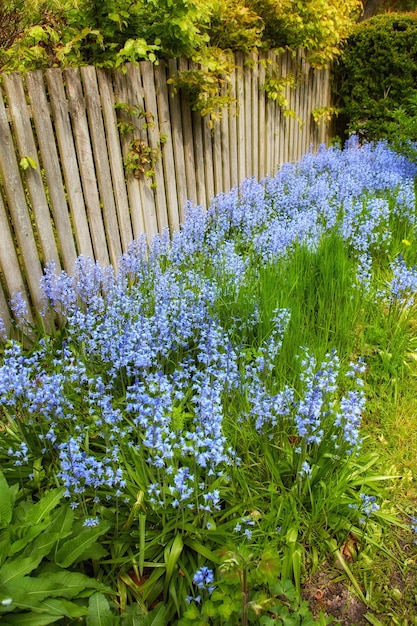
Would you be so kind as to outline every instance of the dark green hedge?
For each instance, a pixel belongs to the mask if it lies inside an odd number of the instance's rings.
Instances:
[[[333,87],[336,103],[342,109],[338,122],[338,133],[343,137],[356,132],[363,140],[391,139],[393,132],[393,112],[401,107],[404,114],[413,115],[415,110],[408,100],[417,94],[417,14],[391,14],[376,16],[357,25],[354,31],[345,42],[340,59],[334,64],[333,75]]]

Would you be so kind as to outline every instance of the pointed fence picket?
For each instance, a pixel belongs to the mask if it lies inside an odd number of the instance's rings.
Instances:
[[[54,261],[57,270],[72,271],[77,255],[91,257],[102,265],[112,264],[116,269],[119,258],[132,240],[146,232],[148,240],[165,229],[179,230],[187,201],[207,206],[213,196],[237,186],[247,177],[261,178],[274,173],[283,162],[297,160],[310,148],[330,140],[332,129],[314,123],[312,110],[331,105],[329,70],[314,70],[300,50],[294,59],[288,52],[279,56],[274,53],[235,55],[235,67],[230,78],[230,93],[234,100],[228,109],[223,109],[221,118],[211,123],[193,110],[186,91],[175,93],[167,80],[178,72],[196,67],[192,62],[182,59],[163,62],[157,66],[147,62],[127,65],[125,74],[91,67],[59,69],[2,75],[0,81],[0,316],[9,330],[12,318],[10,299],[19,291],[28,304],[31,319],[43,306],[40,282],[46,262]],[[263,87],[267,76],[279,77],[298,70],[303,69],[301,81],[295,90],[286,90],[293,117],[286,115],[275,101],[267,97]],[[152,177],[127,171],[126,162],[135,139],[140,139],[159,156],[154,164]]]

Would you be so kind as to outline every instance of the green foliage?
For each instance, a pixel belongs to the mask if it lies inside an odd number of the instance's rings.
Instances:
[[[413,117],[413,98],[416,94],[417,74],[417,15],[385,14],[370,19],[358,25],[343,45],[343,52],[335,64],[333,77],[335,94],[341,111],[339,132],[347,134],[356,133],[363,140],[391,139],[400,133],[402,141],[414,138],[408,135],[411,129],[405,124],[397,123],[394,111],[400,110],[402,118]]]
[[[74,563],[80,565],[84,557],[94,546],[98,538],[104,534],[109,527],[104,523],[95,528],[83,528],[81,522],[75,520],[74,513],[68,503],[62,503],[64,488],[51,489],[36,503],[19,491],[17,483],[10,488],[4,476],[0,471],[0,608],[1,622],[7,626],[22,624],[40,626],[69,618],[75,620],[87,616],[87,622],[93,626],[99,623],[95,618],[95,608],[92,599],[100,597],[102,603],[107,601],[102,592],[108,593],[110,589],[93,578],[79,572],[71,571],[67,568]]]

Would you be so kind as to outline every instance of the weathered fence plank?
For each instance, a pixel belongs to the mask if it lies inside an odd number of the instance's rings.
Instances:
[[[40,311],[43,305],[40,284],[42,269],[36,242],[33,231],[18,163],[16,157],[12,135],[9,125],[3,98],[0,98],[0,175],[4,188],[16,240],[23,263],[32,303]]]
[[[24,175],[28,190],[31,206],[37,226],[37,231],[42,253],[44,259],[53,260],[60,270],[60,262],[52,227],[51,217],[46,197],[44,185],[41,174],[41,169],[38,158],[38,152],[33,135],[32,127],[27,107],[22,107],[21,103],[26,99],[22,78],[20,74],[15,73],[4,76],[4,85],[9,104],[9,110],[11,115],[18,151],[18,159],[30,158],[31,162],[25,171]]]
[[[142,78],[144,101],[145,110],[153,115],[152,123],[148,128],[148,134],[149,146],[155,151],[160,151],[160,141],[161,133],[159,127],[159,120],[156,96],[156,90],[154,70],[154,66],[146,62],[140,62],[139,65]],[[169,227],[167,199],[166,197],[163,165],[160,158],[153,165],[154,172],[155,186],[154,191],[158,229],[160,232]]]
[[[162,148],[162,154],[163,174],[169,226],[172,231],[178,231],[180,223],[178,201],[177,180],[174,174],[175,170],[172,134],[170,118],[169,99],[167,80],[166,66],[161,64],[154,69],[155,75],[156,95],[158,107],[158,116],[160,137],[163,143]]]
[[[41,159],[45,174],[47,189],[50,199],[50,206],[59,244],[59,251],[64,268],[68,272],[72,271],[77,255],[76,246],[72,233],[72,229],[61,171],[60,164],[52,122],[50,109],[47,97],[43,75],[41,71],[37,71],[26,74],[26,84],[30,101]]]
[[[30,310],[30,307],[26,292],[26,286],[22,276],[22,271],[19,262],[15,244],[11,231],[10,224],[1,193],[0,194],[0,231],[1,235],[0,256],[0,268],[2,273],[5,286],[10,298],[16,293],[21,293],[27,305],[29,316],[29,321],[33,321]],[[10,317],[8,311],[8,307],[2,306],[4,309],[4,317],[2,313],[2,318],[7,327],[10,328]],[[1,289],[2,294],[4,289]]]
[[[112,77],[110,73],[100,69],[96,69],[97,74],[103,118],[105,127],[106,139],[108,147],[108,156],[115,202],[116,206],[122,249],[126,250],[133,237],[129,205],[125,180],[122,155],[115,108],[115,97],[113,92]]]
[[[172,141],[176,182],[178,201],[179,220],[181,224],[184,219],[184,208],[189,197],[187,189],[187,178],[186,161],[184,152],[185,148],[185,142],[183,130],[183,123],[181,113],[181,99],[179,94],[175,95],[172,89],[169,101]],[[168,61],[169,77],[174,78],[178,72],[176,60],[172,59]]]
[[[66,192],[68,197],[77,246],[77,253],[89,257],[94,257],[89,226],[86,213],[77,158],[66,96],[63,83],[61,70],[52,68],[45,72],[54,120],[61,165],[64,175]]]
[[[81,67],[81,74],[90,133],[101,206],[110,261],[115,268],[122,253],[122,248],[119,230],[108,155],[100,98],[95,67]]]
[[[96,172],[84,99],[79,72],[77,68],[69,68],[64,71],[64,78],[66,83],[69,108],[80,172],[91,237],[93,245],[95,258],[103,265],[109,265],[109,257],[106,236],[100,204]]]

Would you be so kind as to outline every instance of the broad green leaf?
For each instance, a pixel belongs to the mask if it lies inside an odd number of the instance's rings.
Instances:
[[[25,533],[23,537],[13,543],[10,548],[8,556],[12,556],[23,550],[27,545],[35,541],[35,539],[50,525],[46,523],[32,526],[27,528]],[[19,532],[18,528],[15,529]]]
[[[96,591],[90,598],[88,607],[87,626],[113,626],[114,621],[108,600],[102,593]]]
[[[58,595],[67,598],[72,598],[76,596],[87,589],[93,589],[110,592],[111,590],[102,583],[81,573],[63,570],[43,576],[42,574],[38,577],[38,581],[47,580],[51,579],[53,581],[53,585],[50,589],[49,594],[54,596]]]
[[[38,555],[32,554],[32,555],[15,559],[5,563],[0,570],[0,583],[7,584],[14,580],[26,575],[38,567],[43,557],[42,555]]]
[[[33,524],[38,524],[46,518],[54,508],[58,505],[64,494],[65,488],[64,487],[52,490],[47,494],[38,502],[34,505],[26,516],[26,522]]]
[[[42,609],[43,611],[52,615],[59,615],[63,617],[74,618],[78,618],[87,615],[87,608],[76,604],[65,599],[57,599],[49,598],[41,603]]]
[[[9,615],[1,621],[2,626],[46,626],[49,624],[54,623],[61,619],[61,616],[41,615],[33,613],[17,613],[19,614]]]
[[[56,532],[60,534],[63,539],[70,533],[74,518],[74,513],[68,504],[65,504],[58,509],[58,510],[54,512],[53,519],[49,528],[50,532]]]
[[[10,491],[8,484],[2,472],[0,472],[0,528],[5,528],[10,524],[12,517],[12,511],[13,513]]]
[[[84,552],[102,535],[110,528],[110,523],[100,523],[97,527],[89,528],[84,528],[76,537],[72,536],[68,537],[65,543],[57,550],[55,557],[55,563],[64,568],[68,567],[77,561]]]

